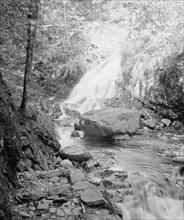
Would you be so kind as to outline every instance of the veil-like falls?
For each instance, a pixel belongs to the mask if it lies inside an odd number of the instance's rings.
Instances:
[[[114,97],[116,94],[116,82],[120,79],[122,72],[121,60],[120,56],[116,55],[113,56],[105,60],[101,65],[85,74],[80,81],[75,87],[66,101],[66,103],[74,104],[76,108],[79,112],[83,113],[87,111],[100,109],[101,107],[101,100],[108,98]]]
[[[149,184],[155,182],[150,179],[151,173],[150,176],[147,176],[145,181],[143,181],[143,178],[132,179],[132,184],[135,196],[135,200],[130,202],[120,203],[115,204],[122,212],[123,220],[184,220],[184,206],[183,199],[180,194],[181,190],[176,187],[172,187],[166,182],[161,186],[160,182],[163,182],[163,177],[157,178],[158,181],[153,184]],[[104,61],[103,63],[96,68],[86,73],[75,87],[71,93],[68,99],[64,102],[69,106],[74,105],[77,110],[81,113],[91,110],[100,109],[102,103],[100,102],[106,98],[110,98],[116,95],[117,90],[116,86],[116,82],[121,79],[122,71],[121,60],[120,56],[112,56]],[[144,152],[138,149],[142,155],[134,154],[133,160],[140,159],[141,157],[143,161],[145,156]],[[157,191],[163,191],[163,189],[168,193],[157,193]],[[84,140],[82,140],[81,144],[85,144]],[[75,143],[79,144],[81,142],[78,141]],[[130,157],[125,155],[122,160],[126,157]],[[150,160],[154,160],[153,156]],[[154,175],[154,167],[152,167]],[[124,169],[123,165],[121,169]],[[154,179],[153,175],[151,179]],[[122,155],[127,152],[125,151]]]

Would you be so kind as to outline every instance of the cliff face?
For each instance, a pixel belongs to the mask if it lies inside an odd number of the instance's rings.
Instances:
[[[5,83],[2,78],[1,73],[0,74],[0,219],[4,220],[8,220],[12,218],[10,210],[11,206],[10,202],[16,185],[16,167],[20,157],[20,152],[19,148],[20,144],[20,140],[18,124],[15,108],[13,102],[10,91]]]

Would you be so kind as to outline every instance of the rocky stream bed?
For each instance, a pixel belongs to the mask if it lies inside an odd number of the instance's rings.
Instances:
[[[181,201],[184,199],[184,176],[183,155],[184,149],[183,145],[184,137],[180,132],[173,132],[172,128],[165,127],[164,129],[157,131],[145,127],[139,130],[139,134],[133,136],[128,138],[124,138],[113,142],[112,147],[117,145],[117,144],[125,148],[132,145],[137,145],[145,147],[151,146],[154,150],[158,157],[170,157],[167,171],[161,174],[163,179],[154,175],[154,171],[149,177],[142,172],[136,172],[130,173],[123,169],[114,169],[119,163],[114,153],[105,149],[103,150],[96,150],[90,151],[85,147],[77,145],[66,147],[58,152],[47,162],[48,166],[46,171],[29,169],[30,170],[18,173],[18,189],[16,195],[17,204],[13,208],[15,215],[15,219],[59,219],[72,220],[76,219],[87,220],[112,220],[129,219],[129,215],[126,210],[137,206],[144,207],[145,203],[144,199],[147,199],[148,195],[143,198],[139,191],[148,185],[152,187],[148,188],[156,196],[161,196],[165,198],[169,197]],[[71,135],[74,140],[81,139],[80,134],[73,130]],[[137,216],[134,209],[132,216]],[[72,128],[69,124],[64,126]],[[158,215],[155,219],[159,219]],[[176,163],[171,162],[176,161]]]

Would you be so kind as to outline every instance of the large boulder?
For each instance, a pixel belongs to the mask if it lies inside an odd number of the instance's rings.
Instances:
[[[131,134],[136,132],[140,127],[140,117],[141,113],[136,110],[119,108],[105,108],[107,109],[95,110],[84,113],[81,117],[79,124],[80,128],[84,131],[85,135],[100,137],[111,137],[116,134]]]

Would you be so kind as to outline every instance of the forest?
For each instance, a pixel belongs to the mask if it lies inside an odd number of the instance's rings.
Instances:
[[[184,0],[158,0],[154,1],[130,0],[0,0],[0,220],[19,219],[117,220],[172,219],[184,219],[183,193],[184,169],[184,65]]]

